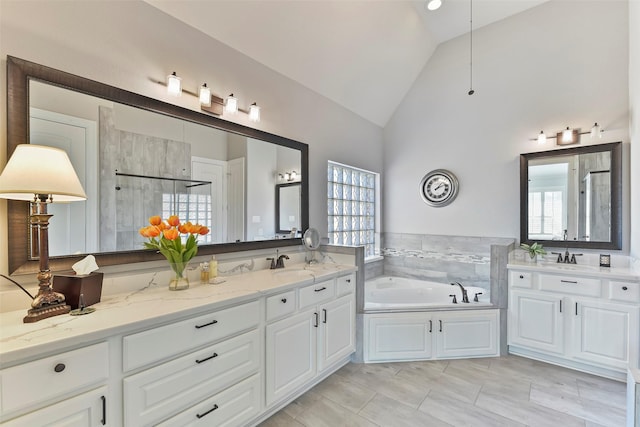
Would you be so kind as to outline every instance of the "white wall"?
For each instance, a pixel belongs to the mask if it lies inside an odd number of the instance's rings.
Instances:
[[[631,178],[630,182],[631,192],[631,255],[640,260],[640,1],[630,1],[629,6],[629,85],[630,129],[631,150],[630,160]]]
[[[231,120],[310,144],[310,224],[326,235],[326,161],[330,159],[375,171],[382,170],[382,132],[380,128],[302,86],[174,19],[141,1],[41,1],[1,0],[0,5],[0,82],[6,82],[6,55],[15,56],[195,110],[199,109],[197,98],[186,95],[176,99],[168,96],[164,87],[150,80],[162,80],[174,70],[182,77],[184,88],[194,91],[205,81],[217,96],[224,96],[232,92],[238,97],[242,108],[255,101],[262,107],[262,121],[257,125],[249,122],[246,115],[238,114]],[[0,201],[0,272],[7,272],[7,238],[6,201]],[[6,129],[6,90],[0,90],[0,129]],[[6,163],[6,134],[3,130],[0,134],[0,167]]]
[[[385,129],[383,214],[384,232],[507,237],[519,237],[519,153],[555,148],[555,139],[540,147],[532,141],[543,128],[549,135],[569,126],[588,130],[596,120],[609,131],[601,142],[628,140],[628,7],[626,1],[552,1],[474,32],[473,96],[469,96],[469,36],[463,36],[440,45]],[[426,173],[435,168],[449,169],[459,177],[461,191],[453,204],[443,208],[428,207],[418,193],[418,184]],[[628,192],[624,200],[625,245],[628,252]]]

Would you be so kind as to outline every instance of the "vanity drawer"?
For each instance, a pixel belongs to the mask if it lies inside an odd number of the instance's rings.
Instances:
[[[104,342],[9,368],[0,371],[0,405],[3,414],[12,412],[35,405],[72,392],[79,391],[88,386],[105,381],[109,377],[108,344]]]
[[[212,312],[208,314],[123,337],[123,368],[125,372],[156,362],[198,347],[224,338],[245,330],[256,327],[260,321],[260,308],[258,300],[237,306]]]
[[[541,290],[557,292],[568,294],[597,297],[601,297],[601,288],[602,284],[600,279],[578,277],[572,276],[541,274],[539,277]]]
[[[609,295],[609,299],[614,300],[636,303],[640,302],[640,284],[635,282],[610,281],[608,287]]]
[[[349,275],[336,278],[336,294],[338,297],[352,292],[355,290],[356,280],[355,274],[351,274]]]
[[[303,309],[331,299],[335,296],[335,285],[334,280],[330,280],[322,282],[316,284],[301,288],[299,292],[300,305],[300,309]]]
[[[192,426],[196,425],[224,427],[241,426],[245,425],[260,412],[261,393],[260,374],[255,375],[205,400],[158,425],[158,427],[187,426]]]
[[[509,282],[512,287],[523,288],[528,288],[528,289],[532,288],[533,281],[532,278],[533,276],[531,272],[514,271],[510,271],[509,276]]]
[[[273,320],[288,314],[295,312],[296,306],[296,294],[295,289],[287,292],[282,293],[266,298],[266,320],[269,321]]]
[[[258,332],[254,330],[144,371],[124,379],[124,410],[125,426],[134,426],[151,425],[173,414],[178,413],[198,402],[238,382],[252,373],[257,372],[260,366],[260,340]]]

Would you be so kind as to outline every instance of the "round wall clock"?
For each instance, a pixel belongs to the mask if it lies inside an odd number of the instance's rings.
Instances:
[[[450,204],[457,196],[459,185],[456,176],[448,170],[438,169],[430,172],[421,179],[420,186],[420,193],[424,201],[428,204],[435,207],[441,207]]]

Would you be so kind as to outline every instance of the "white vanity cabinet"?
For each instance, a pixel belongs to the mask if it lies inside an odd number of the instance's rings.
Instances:
[[[58,354],[5,369],[0,372],[0,421],[12,420],[5,425],[16,426],[34,426],[45,420],[56,426],[70,425],[89,426],[106,425],[107,411],[107,403],[106,382],[109,376],[109,358],[108,343],[103,342]],[[34,411],[24,416],[12,418],[16,415],[23,414],[27,411]]]
[[[322,375],[326,370],[349,357],[355,350],[355,275],[351,274],[327,281],[321,282],[298,289],[297,296],[298,304],[292,316],[266,324],[266,405],[273,404]],[[275,301],[280,300],[283,305],[290,303],[294,296],[279,294],[271,298]],[[267,309],[267,320],[270,321],[270,313]]]
[[[628,366],[637,364],[640,328],[639,320],[640,294],[640,283],[632,280],[610,279],[605,275],[580,275],[579,270],[564,273],[542,268],[528,271],[509,269],[508,344],[510,353],[531,357],[606,376],[623,379]]]
[[[124,402],[124,425],[133,427],[151,425],[183,411],[258,372],[261,364],[261,342],[258,327],[260,323],[260,301],[253,301],[123,337],[124,367],[138,367],[158,361],[164,357],[179,354],[197,348],[189,353],[124,378],[123,382]],[[257,415],[260,405],[249,404],[256,411],[247,415]],[[218,414],[227,412],[219,401],[220,410]],[[199,348],[204,343],[207,347]]]
[[[471,357],[490,357],[499,355],[499,311],[495,309],[481,310],[435,311],[431,312],[366,314],[365,319],[365,362],[375,362],[440,359]]]

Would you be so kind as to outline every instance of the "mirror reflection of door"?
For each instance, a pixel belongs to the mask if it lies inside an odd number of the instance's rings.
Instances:
[[[96,122],[36,108],[30,108],[30,143],[59,148],[66,151],[84,189],[88,199],[82,202],[68,203],[54,203],[47,206],[48,213],[52,214],[48,235],[50,256],[95,252],[98,248],[97,217],[97,184],[95,178],[98,160],[96,134]],[[37,249],[32,255],[37,257]]]
[[[290,233],[294,229],[299,231],[301,227],[301,220],[300,216],[301,210],[301,186],[299,182],[294,183],[280,184],[276,185],[276,227],[278,233]]]

